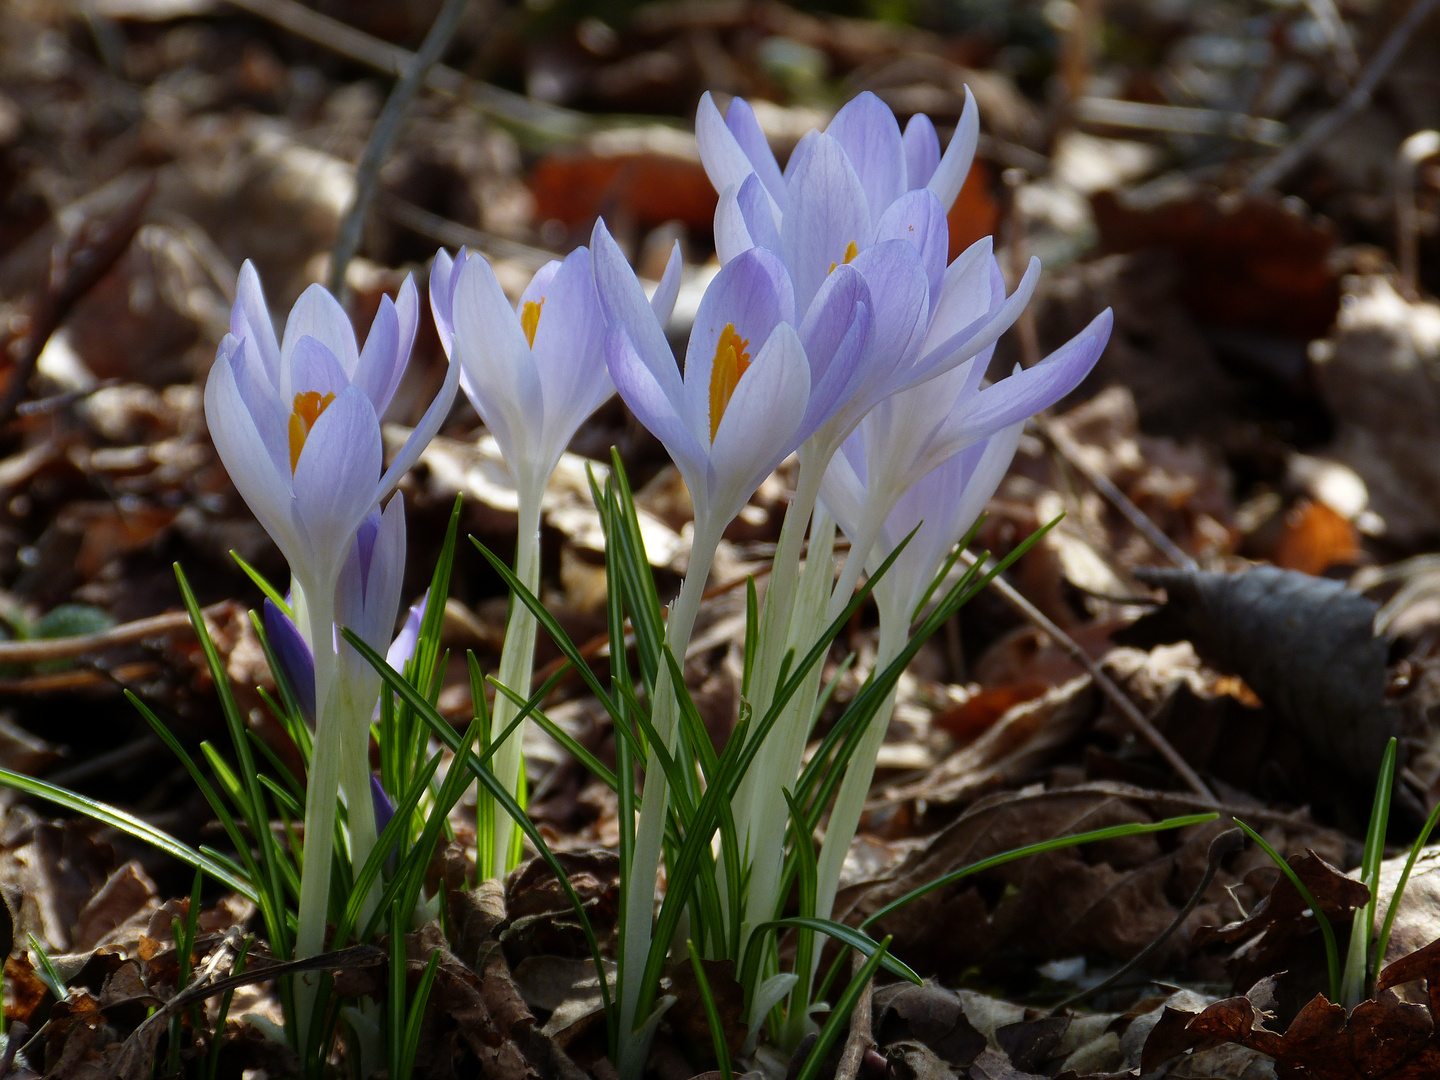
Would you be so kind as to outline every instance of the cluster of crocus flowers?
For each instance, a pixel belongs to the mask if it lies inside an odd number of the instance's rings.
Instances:
[[[368,725],[375,700],[362,700],[376,682],[359,672],[350,650],[337,648],[336,621],[389,630],[395,618],[404,554],[404,511],[398,499],[376,512],[437,431],[458,389],[459,372],[454,367],[414,431],[386,469],[379,423],[406,370],[419,318],[418,292],[408,278],[395,300],[383,299],[362,350],[340,304],[323,288],[313,285],[295,303],[278,342],[256,271],[248,261],[241,270],[230,327],[208,377],[205,396],[206,417],[214,444],[236,488],[285,556],[292,574],[290,604],[298,637],[307,650],[311,678],[298,678],[297,695],[313,709],[316,729],[309,771],[296,952],[301,957],[319,953],[324,943],[338,796],[343,782],[349,814],[351,855],[359,864],[375,842],[368,766]]]
[[[300,952],[319,948],[311,921],[324,896],[338,787],[352,808],[370,783],[366,736],[340,748],[350,724],[369,724],[379,683],[351,651],[337,648],[334,625],[349,625],[378,649],[394,625],[404,553],[403,507],[379,505],[436,430],[459,383],[495,438],[516,483],[518,510],[516,578],[538,593],[541,499],[552,472],[580,424],[614,392],[668,450],[689,489],[695,516],[688,573],[665,625],[665,644],[682,664],[708,573],[723,532],[768,475],[797,450],[801,468],[778,546],[747,683],[752,714],[765,714],[788,656],[803,655],[848,602],[859,579],[910,539],[877,587],[881,630],[878,666],[902,652],[914,611],[949,552],[977,517],[1009,465],[1025,421],[1076,388],[1109,339],[1108,311],[1046,360],[990,384],[985,380],[996,341],[1021,313],[1039,278],[1035,259],[1009,293],[987,238],[949,262],[948,215],[977,146],[978,116],[970,97],[947,150],[924,115],[902,127],[880,99],[864,93],[843,107],[824,131],[808,132],[781,170],[748,104],[736,98],[724,115],[706,94],[695,125],[702,159],[720,195],[714,229],[721,267],[701,299],[680,366],[664,334],[680,286],[678,248],[650,298],[602,221],[589,245],[541,268],[514,305],[482,256],[439,252],[430,271],[430,304],[450,366],[445,388],[383,476],[378,421],[402,373],[419,314],[413,286],[383,304],[362,352],[336,302],[317,286],[299,299],[277,346],[253,270],[245,267],[233,322],[207,386],[207,411],[217,447],[243,495],[291,563],[293,623],[266,609],[278,654],[296,656],[295,693],[317,716],[310,788],[302,898]],[[734,914],[739,942],[780,912],[787,791],[795,785],[819,687],[819,666],[786,705],[732,805],[747,906]],[[667,824],[667,786],[660,759],[679,736],[680,704],[668,665],[660,667],[651,698],[652,743],[621,911],[625,955],[619,957],[620,1074],[640,1076],[655,1017],[637,1017],[640,966],[650,947],[653,895]],[[846,766],[819,861],[814,915],[827,916],[888,718],[887,702]],[[497,679],[522,700],[530,691],[536,622],[526,605],[513,602]],[[481,873],[498,878],[511,866],[513,826],[496,813],[496,832],[480,839]],[[518,795],[523,765],[517,733],[493,757],[495,778]],[[492,721],[497,736],[519,712],[510,695],[497,695]],[[792,973],[802,999],[791,1023],[808,1024],[811,971]],[[838,583],[829,557],[837,524],[851,543]],[[373,830],[352,814],[353,850],[373,845]]]

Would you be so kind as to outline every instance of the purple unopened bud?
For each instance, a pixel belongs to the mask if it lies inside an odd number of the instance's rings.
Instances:
[[[385,791],[379,779],[372,773],[370,777],[372,801],[375,820],[375,828],[377,837],[382,834],[394,816],[395,806]],[[392,865],[399,846],[398,841],[392,845],[386,856],[388,865]]]
[[[265,599],[263,613],[263,624],[272,649],[281,669],[278,674],[282,675],[294,694],[305,718],[313,725],[316,713],[316,697],[313,655],[310,648],[290,618],[270,598]]]

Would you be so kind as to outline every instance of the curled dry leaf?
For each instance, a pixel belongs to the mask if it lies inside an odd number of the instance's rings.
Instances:
[[[1264,565],[1233,574],[1187,570],[1137,569],[1136,577],[1167,592],[1166,604],[1115,635],[1117,643],[1146,647],[1189,639],[1203,660],[1218,670],[1240,676],[1285,724],[1293,729],[1315,754],[1370,789],[1388,740],[1399,732],[1399,716],[1385,701],[1387,643],[1372,633],[1378,605],[1337,582]]]

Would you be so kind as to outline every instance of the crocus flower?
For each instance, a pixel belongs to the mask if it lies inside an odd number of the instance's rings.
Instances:
[[[942,159],[933,126],[924,116],[913,117],[903,135],[889,107],[868,91],[845,105],[824,132],[807,133],[781,174],[749,107],[742,99],[733,100],[723,120],[708,94],[702,99],[695,126],[703,160],[720,196],[715,225],[717,249],[723,263],[754,246],[780,254],[794,283],[797,309],[806,323],[820,318],[815,309],[832,293],[846,294],[869,311],[868,335],[857,332],[841,363],[829,366],[823,377],[815,365],[829,356],[802,333],[812,365],[812,398],[805,435],[821,432],[821,459],[828,457],[870,407],[886,396],[934,377],[985,350],[1017,319],[1038,281],[1039,262],[1033,259],[1014,295],[980,319],[935,333],[933,323],[956,291],[967,289],[975,268],[989,260],[990,240],[980,241],[947,270],[949,238],[946,214],[970,166],[979,127],[973,100],[969,98],[958,130]]]
[[[383,469],[380,420],[404,373],[418,322],[418,297],[410,278],[401,288],[397,302],[383,298],[363,350],[359,349],[349,320],[336,300],[318,284],[307,289],[292,309],[282,342],[277,342],[256,271],[247,260],[241,271],[229,332],[222,341],[206,385],[206,417],[214,444],[238,491],[285,556],[302,591],[333,587],[356,529],[419,457],[447,414],[458,386],[459,369],[452,364],[444,385],[388,469]],[[314,644],[306,618],[301,627]]]
[[[688,343],[683,376],[656,317],[626,260],[602,223],[597,223],[592,243],[598,289],[610,325],[606,338],[606,357],[615,386],[633,413],[667,448],[685,480],[695,506],[697,527],[720,529],[736,515],[764,479],[796,448],[810,393],[810,370],[796,327],[793,289],[781,259],[762,249],[749,250],[723,266],[702,297]]]
[[[443,249],[437,252],[430,276],[431,306],[446,354],[457,356],[462,366],[462,386],[494,437],[521,490],[539,492],[580,424],[615,391],[604,361],[604,323],[588,250],[580,246],[562,261],[552,261],[539,270],[523,293],[517,309],[509,303],[487,260],[462,248],[454,261]],[[662,323],[670,317],[678,291],[681,262],[677,243],[652,306]]]

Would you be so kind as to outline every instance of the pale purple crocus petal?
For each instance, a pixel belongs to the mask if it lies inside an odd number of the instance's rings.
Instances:
[[[236,299],[231,311],[230,330],[236,338],[249,341],[271,387],[279,387],[280,351],[259,278],[252,262],[247,259],[242,265],[237,283]]]
[[[905,240],[887,240],[865,248],[850,265],[865,278],[872,297],[875,311],[873,328],[874,346],[879,354],[875,362],[885,369],[918,352],[926,333],[929,310],[929,291],[926,272],[918,251]]]
[[[607,366],[619,394],[633,415],[664,445],[679,469],[693,497],[702,499],[706,488],[706,470],[708,435],[702,441],[681,416],[681,388],[677,374],[674,398],[669,395],[656,377],[653,369],[639,354],[625,327],[617,323],[607,329],[605,343]]]
[[[386,653],[386,663],[396,671],[403,672],[406,664],[412,659],[416,648],[429,594],[428,588],[422,598],[410,607],[400,630]]]
[[[400,597],[404,571],[406,546],[404,497],[396,494],[390,501],[383,514],[373,510],[360,527],[338,582],[335,608],[337,621],[354,630],[377,652],[388,646]]]
[[[338,395],[351,384],[339,361],[329,349],[317,339],[306,335],[291,345],[288,353],[289,393],[282,399],[282,404],[289,403],[294,395],[310,392],[318,393],[322,396],[329,394]]]
[[[313,725],[316,713],[316,693],[313,655],[308,644],[290,619],[268,596],[264,602],[262,618],[266,636],[281,670],[278,674],[282,674],[295,697],[304,718]]]
[[[799,334],[809,362],[811,388],[807,410],[800,426],[800,438],[805,440],[828,421],[852,397],[860,379],[860,366],[866,357],[871,338],[873,301],[864,277],[852,266],[839,266],[825,281],[801,324]]]
[[[380,427],[373,406],[363,392],[353,386],[345,388],[318,417],[307,438],[294,472],[294,489],[297,512],[304,522],[318,581],[334,581],[355,532],[376,501],[375,480],[383,462]]]
[[[673,245],[660,281],[650,299],[650,304],[658,322],[663,326],[667,325],[672,317],[679,293],[683,268],[683,259],[679,243],[677,240]]]
[[[948,220],[937,196],[926,188],[906,192],[892,203],[877,222],[875,244],[894,239],[905,240],[916,249],[926,274],[932,306],[940,294],[947,265],[949,242]]]
[[[1113,324],[1113,313],[1108,307],[1076,336],[1040,362],[982,390],[953,414],[940,434],[940,439],[967,445],[1053,405],[1075,389],[1090,372],[1108,342]]]
[[[978,239],[946,268],[939,291],[932,295],[931,322],[923,348],[928,352],[1002,306],[1005,298],[1003,278],[993,254],[993,236]],[[994,285],[998,279],[999,285],[998,297]]]
[[[457,257],[453,257],[442,247],[437,252],[431,264],[428,287],[432,314],[441,343],[447,358],[451,357],[453,336],[453,289],[455,282],[455,266],[463,263],[467,256],[465,248],[461,248]]]
[[[914,366],[908,385],[915,385],[939,373],[949,370],[993,345],[999,338],[1019,317],[1028,303],[1038,283],[1040,271],[1039,259],[1032,257],[1025,274],[1013,293],[994,313],[983,317],[932,347],[929,342],[925,343],[923,354]]]
[[[966,100],[955,132],[938,166],[926,186],[937,195],[943,208],[947,213],[957,197],[970,170],[978,143],[979,129],[978,109],[973,96],[967,85],[965,89]]]
[[[648,369],[666,399],[678,403],[682,396],[682,384],[680,372],[661,325],[639,282],[602,220],[598,220],[592,234],[591,252],[598,293],[607,322],[624,328],[632,352]],[[612,373],[618,387],[621,378]],[[607,361],[611,353],[607,343]]]
[[[871,222],[878,220],[887,207],[906,190],[906,157],[899,126],[892,111],[872,92],[866,90],[842,106],[825,130],[842,148],[858,177],[865,196]]]
[[[528,342],[511,306],[487,260],[475,256],[460,267],[453,308],[455,354],[466,375],[465,388],[475,408],[500,445],[508,460],[516,460],[527,425],[542,423],[543,398]]]
[[[381,478],[375,490],[372,504],[394,489],[404,475],[413,467],[436,434],[451,410],[459,386],[461,365],[452,359],[441,388]]]
[[[793,279],[798,310],[806,310],[832,266],[847,262],[847,253],[870,245],[872,227],[863,187],[842,147],[833,139],[821,133],[812,141],[808,155],[789,182],[792,195],[790,211],[783,218],[780,231],[783,252]]]
[[[820,503],[847,536],[856,536],[866,508],[867,490],[865,479],[865,448],[863,435],[857,431],[847,439],[839,452],[832,457],[823,477],[819,499]]]
[[[719,341],[727,326],[733,326],[734,333],[750,344],[752,359],[761,344],[768,340],[778,323],[793,323],[795,306],[789,279],[779,258],[773,252],[752,248],[721,268],[702,297],[688,343],[683,384],[685,417],[697,439],[708,441],[713,427],[709,409],[711,374]]]
[[[395,810],[395,804],[391,801],[379,779],[372,771],[370,777],[372,806],[374,815],[376,836],[382,834],[393,818]],[[392,852],[398,847],[398,839]]]
[[[236,489],[293,567],[303,557],[307,547],[304,528],[295,516],[288,466],[280,471],[240,393],[230,361],[221,355],[213,365],[206,382],[205,411],[212,441]]]
[[[940,160],[940,149],[938,137],[932,121],[922,112],[913,115],[907,124],[902,137],[906,163],[906,186],[911,190],[925,187],[934,174]]]
[[[716,191],[723,191],[732,185],[738,186],[746,177],[755,171],[755,164],[721,115],[708,90],[702,96],[697,109],[696,124],[696,139],[702,163]]]
[[[954,547],[975,524],[1006,474],[1024,429],[1023,420],[948,459],[916,482],[897,502],[887,518],[880,538],[867,563],[873,572],[918,525],[918,530],[875,588],[882,604],[889,600],[899,616],[907,620]]]
[[[742,252],[753,247],[759,247],[778,252],[783,250],[771,203],[758,177],[752,173],[736,188],[727,188],[721,195],[717,205],[715,220],[715,237],[717,257],[723,265]]]
[[[795,448],[797,431],[809,396],[809,371],[804,350],[791,324],[779,323],[738,383],[718,428],[711,451],[710,471],[713,478],[708,511],[727,521],[738,513],[761,483]]]
[[[287,431],[289,412],[283,405],[257,359],[252,339],[241,341],[228,334],[221,342],[217,364],[222,358],[230,364],[238,394],[268,452],[277,474],[289,475],[288,435]]]
[[[383,416],[400,384],[412,350],[419,319],[418,293],[412,277],[407,276],[393,302],[388,296],[382,298],[352,381],[363,389],[371,399],[378,416]]]
[[[518,306],[521,311],[528,302],[541,302],[548,292],[551,283],[563,265],[562,260],[550,260],[536,271],[530,282],[522,293]]]
[[[511,463],[537,472],[532,481],[543,484],[582,422],[613,393],[614,388],[607,371],[603,353],[604,319],[596,289],[591,257],[588,249],[581,247],[572,251],[550,276],[530,355],[541,391],[543,408],[538,425],[533,417],[525,434],[525,461]]]
[[[282,397],[288,400],[291,392],[285,382],[285,362],[301,338],[308,336],[317,340],[333,354],[348,377],[353,375],[359,363],[359,353],[353,328],[348,317],[336,299],[321,285],[313,284],[304,291],[296,302],[287,321],[280,351],[282,361],[281,382]]]
[[[369,397],[377,414],[383,416],[397,369],[403,369],[403,364],[396,364],[401,357],[399,346],[400,323],[393,301],[386,295],[381,300],[351,381]]]
[[[738,200],[737,187],[732,185],[720,192],[713,223],[713,233],[716,256],[721,265],[725,265],[741,253],[757,245],[751,234]],[[758,183],[751,173],[746,182]]]
[[[752,108],[746,100],[739,97],[732,99],[725,116],[725,124],[748,159],[755,173],[776,205],[782,209],[787,205],[788,195],[784,178]]]

